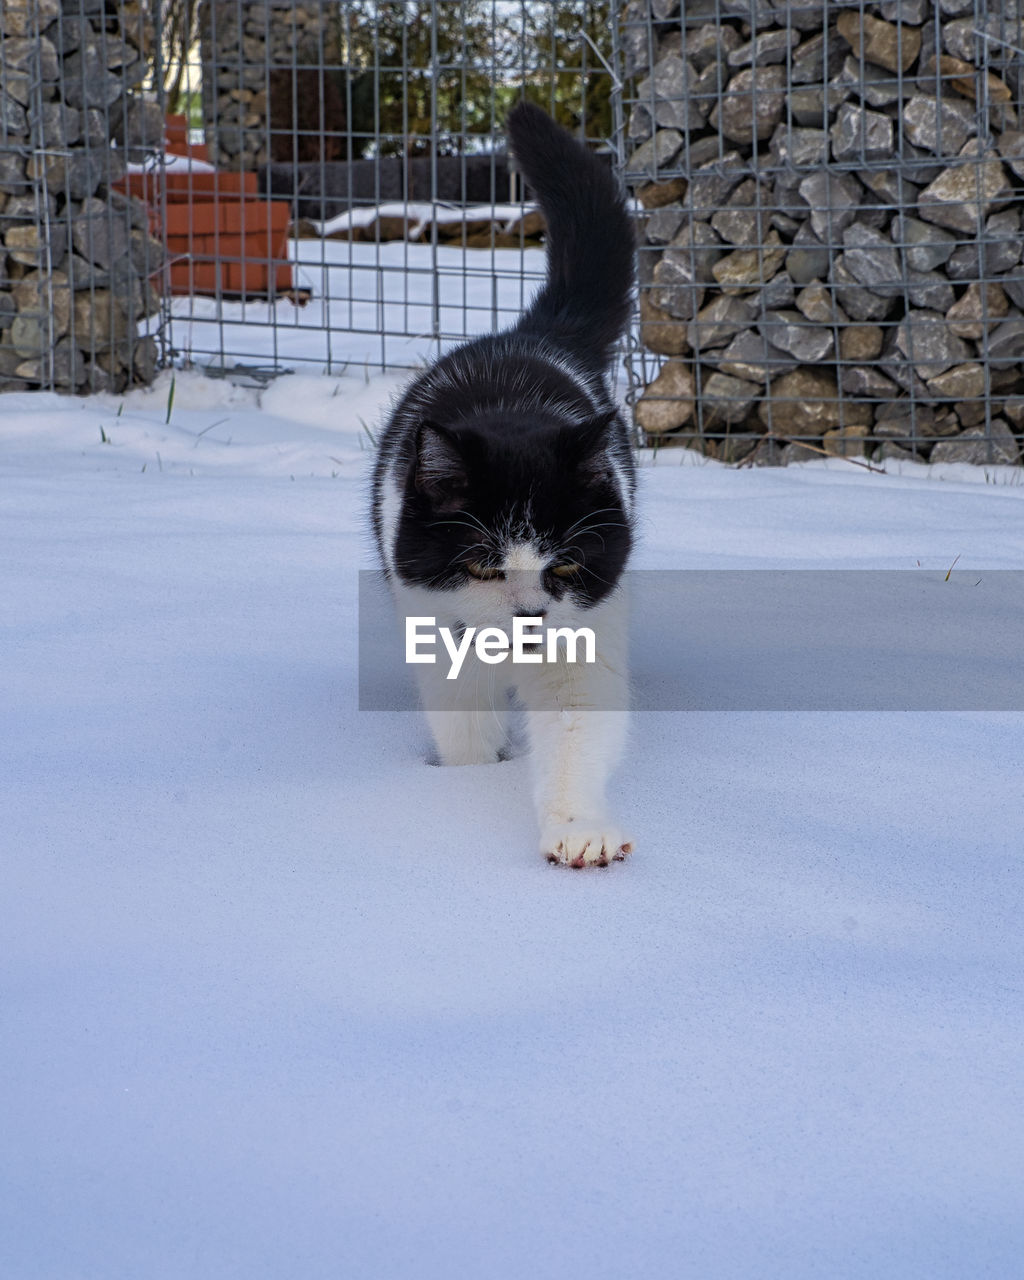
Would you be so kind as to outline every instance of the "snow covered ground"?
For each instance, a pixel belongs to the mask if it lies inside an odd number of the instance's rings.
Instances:
[[[1024,1249],[1024,1037],[1021,808],[1024,723],[1018,714],[654,713],[639,716],[615,792],[639,850],[627,863],[585,874],[551,868],[537,856],[523,761],[450,772],[424,766],[425,732],[415,715],[356,712],[356,570],[371,563],[364,513],[372,431],[399,379],[358,374],[283,377],[261,392],[179,373],[167,423],[170,379],[121,399],[0,398],[0,863],[3,867],[0,1274],[12,1280],[380,1280],[668,1278],[1019,1277]],[[1024,568],[1024,494],[1020,471],[916,468],[880,477],[835,460],[776,471],[735,471],[671,450],[643,469],[643,567],[855,568]]]
[[[295,287],[310,291],[310,301],[301,307],[286,298],[272,303],[258,298],[232,302],[202,297],[173,298],[169,337],[176,351],[200,366],[224,363],[226,352],[233,358],[280,366],[337,372],[368,366],[411,367],[438,354],[438,339],[458,339],[512,323],[544,274],[544,250],[491,249],[420,245],[399,240],[380,244],[312,239],[288,241]],[[419,214],[431,206],[385,206],[360,211],[365,218],[403,208]],[[513,205],[496,210],[506,214]]]

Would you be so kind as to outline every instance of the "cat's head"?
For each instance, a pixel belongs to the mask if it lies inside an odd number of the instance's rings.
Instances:
[[[622,460],[621,427],[613,410],[575,424],[533,413],[528,421],[504,419],[497,413],[452,425],[422,420],[414,434],[394,552],[395,571],[406,582],[457,593],[462,611],[499,624],[517,613],[544,615],[593,606],[613,591],[626,562],[631,544],[628,479]]]

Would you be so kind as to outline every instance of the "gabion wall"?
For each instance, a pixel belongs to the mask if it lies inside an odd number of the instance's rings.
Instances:
[[[641,344],[633,360],[637,422],[649,439],[680,443],[728,461],[769,464],[828,453],[942,461],[1019,462],[1024,428],[1024,255],[1021,0],[831,0],[827,3],[740,0],[628,0],[620,29],[627,74],[627,178],[642,204]]]
[[[259,0],[253,4],[238,0],[206,0],[202,11],[201,45],[203,105],[206,137],[212,162],[225,169],[252,170],[270,161],[270,96],[274,88],[292,100],[299,115],[294,130],[299,134],[304,96],[318,99],[323,91],[325,58],[324,45],[326,20],[338,6],[325,5],[322,0],[311,0],[307,6],[287,0]],[[332,158],[323,154],[323,122],[314,108],[313,125],[320,135],[316,152],[322,158]],[[275,71],[289,80],[282,86],[274,82]]]
[[[140,158],[162,139],[162,113],[137,92],[147,71],[146,53],[153,36],[142,5],[106,0],[2,0],[0,7],[0,391],[45,388],[64,390],[115,389],[154,377],[157,353],[155,339],[139,334],[140,322],[157,310],[158,300],[149,282],[161,266],[162,246],[148,234],[146,210],[114,189],[128,161]]]

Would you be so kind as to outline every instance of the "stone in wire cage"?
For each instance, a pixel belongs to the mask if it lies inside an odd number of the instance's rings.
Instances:
[[[787,3],[775,0],[632,0],[622,10],[620,38],[625,66],[626,175],[642,206],[640,332],[632,366],[637,422],[647,441],[684,444],[725,461],[762,464],[828,455],[934,461],[1018,462],[1024,418],[1024,243],[1020,212],[1024,178],[1024,140],[1019,117],[1024,60],[1019,0],[861,0],[857,3]]]
[[[132,384],[151,382],[158,364],[161,308],[157,287],[165,253],[145,207],[118,189],[126,165],[147,155],[162,136],[162,117],[156,103],[143,95],[143,84],[151,74],[154,31],[145,5],[97,0],[5,0],[0,10],[0,390],[119,391]]]

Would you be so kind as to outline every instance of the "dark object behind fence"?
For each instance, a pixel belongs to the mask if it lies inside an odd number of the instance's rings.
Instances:
[[[510,198],[508,161],[504,152],[474,156],[400,159],[390,158],[291,164],[271,164],[258,170],[260,192],[279,198],[294,199],[295,216],[319,220],[329,219],[357,207],[388,201],[429,201],[433,199],[457,205],[507,202]]]

